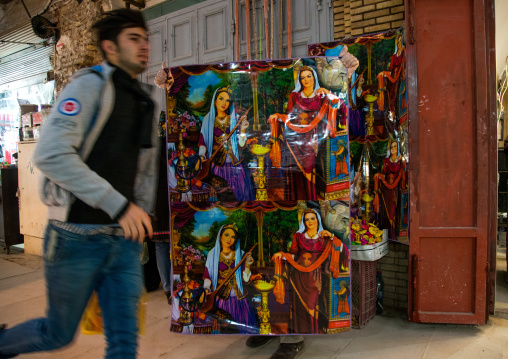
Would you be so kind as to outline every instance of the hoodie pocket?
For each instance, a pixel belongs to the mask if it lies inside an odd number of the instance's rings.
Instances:
[[[70,204],[70,193],[57,185],[53,182],[46,178],[44,178],[43,181],[41,195],[41,199],[44,204],[48,206],[64,206]]]

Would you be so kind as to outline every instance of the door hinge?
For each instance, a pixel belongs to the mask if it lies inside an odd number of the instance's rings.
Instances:
[[[416,320],[417,314],[416,307],[417,309],[416,302],[417,297],[416,293],[417,291],[418,269],[418,264],[419,260],[417,255],[413,255],[411,256],[412,262],[411,260],[412,270],[412,275],[411,279],[412,293],[411,314],[411,318],[414,322]]]
[[[416,37],[416,31],[415,26],[416,28],[415,9],[415,0],[409,0],[408,13],[408,21],[409,33],[408,40],[409,44],[415,44],[417,40]]]
[[[234,21],[233,19],[231,26],[231,32],[234,36],[235,35],[236,23],[235,19]]]
[[[321,0],[317,0],[316,2],[317,8],[318,11],[322,10],[322,7]]]
[[[164,42],[163,52],[166,53],[167,49],[167,39],[165,39]]]

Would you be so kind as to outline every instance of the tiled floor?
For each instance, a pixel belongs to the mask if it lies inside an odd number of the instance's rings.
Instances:
[[[420,358],[436,359],[453,358],[459,359],[478,358],[494,359],[499,358],[508,358],[508,284],[498,283],[498,297],[501,314],[491,318],[488,324],[483,326],[420,324],[411,323],[397,315],[386,314],[381,316],[377,316],[361,330],[352,330],[345,334],[314,336],[306,337],[304,350],[297,358],[327,359],[332,358],[364,359],[369,358],[405,359]],[[257,349],[252,349],[245,346],[245,336],[188,336],[170,333],[169,326],[170,310],[162,290],[148,293],[147,332],[140,338],[139,358],[145,359],[160,358],[183,358],[188,359],[217,358],[222,359],[235,358],[268,358],[277,349],[277,339]],[[12,251],[10,255],[0,254],[0,322],[7,323],[12,326],[25,320],[44,314],[46,302],[45,295],[45,286],[40,258],[24,254],[19,251]],[[105,345],[103,336],[88,336],[78,333],[73,344],[64,349],[48,353],[22,355],[18,358],[79,359],[103,358]],[[504,259],[498,259],[498,268],[506,271],[506,261],[502,267]],[[504,278],[505,273],[501,273],[499,277]]]

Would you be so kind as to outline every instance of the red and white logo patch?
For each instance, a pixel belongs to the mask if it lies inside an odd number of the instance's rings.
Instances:
[[[68,99],[63,100],[60,104],[58,108],[59,112],[65,115],[69,116],[73,116],[77,115],[80,111],[81,109],[81,105],[78,100],[72,98],[68,98]]]

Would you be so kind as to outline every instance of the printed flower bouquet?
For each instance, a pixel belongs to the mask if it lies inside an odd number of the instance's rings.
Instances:
[[[184,265],[186,262],[188,270],[192,270],[192,264],[203,263],[206,258],[200,250],[195,248],[191,245],[188,246],[182,245],[182,247],[178,249],[175,253],[175,259],[178,265]]]

